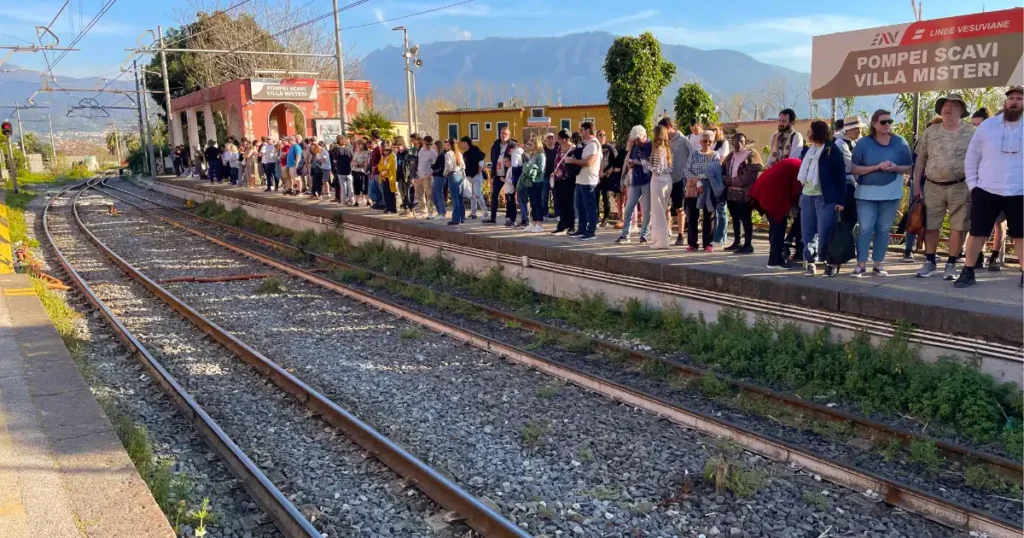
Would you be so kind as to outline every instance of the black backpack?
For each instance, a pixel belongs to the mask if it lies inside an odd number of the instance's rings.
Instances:
[[[568,163],[565,163],[566,179],[574,181],[580,172],[582,168],[580,165]],[[583,146],[578,146],[568,152],[568,158],[578,159],[582,158]]]

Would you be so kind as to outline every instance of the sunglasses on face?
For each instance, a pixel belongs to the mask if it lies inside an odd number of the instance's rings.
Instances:
[[[878,123],[882,125],[890,125],[894,123],[894,120],[892,119],[887,119],[885,120],[879,120],[879,122]]]
[[[702,139],[701,142],[701,144],[710,144],[711,142],[711,141],[706,139]]]

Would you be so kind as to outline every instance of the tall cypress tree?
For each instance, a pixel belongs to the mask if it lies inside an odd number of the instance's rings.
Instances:
[[[649,129],[659,96],[676,74],[676,65],[663,59],[660,44],[650,32],[646,32],[637,37],[625,36],[616,38],[607,54],[603,69],[608,85],[608,103],[614,126],[615,141],[623,145],[633,125],[642,125]]]

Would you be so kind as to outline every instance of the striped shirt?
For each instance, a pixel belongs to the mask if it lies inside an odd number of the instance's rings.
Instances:
[[[653,175],[661,175],[670,174],[672,171],[672,166],[670,162],[670,156],[667,149],[664,147],[659,147],[653,150],[651,165]]]

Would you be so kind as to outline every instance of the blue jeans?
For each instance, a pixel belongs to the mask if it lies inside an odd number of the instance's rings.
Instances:
[[[539,182],[531,186],[529,190],[529,194],[531,209],[531,219],[535,222],[542,222],[547,214],[547,206],[544,200],[544,192],[549,188],[549,184],[545,182]]]
[[[551,176],[545,173],[540,189],[540,195],[539,204],[542,216],[547,216],[549,213],[549,204],[551,189],[549,181]]]
[[[804,260],[809,262],[814,260],[811,256],[810,245],[817,234],[817,261],[825,261],[829,235],[835,219],[835,206],[827,207],[822,195],[811,196],[807,195],[801,195],[799,203],[801,214],[801,233],[804,244]]]
[[[860,264],[866,263],[873,234],[874,238],[873,246],[871,250],[872,261],[877,264],[883,262],[889,243],[890,228],[894,220],[900,201],[899,199],[891,200],[877,201],[858,199],[857,204],[859,223],[857,241],[857,259]]]
[[[717,244],[726,242],[728,235],[728,218],[725,201],[723,201],[716,206],[715,215],[715,230],[713,236],[713,242]]]
[[[440,176],[436,176],[433,178],[431,198],[435,206],[437,214],[441,217],[447,217],[444,193],[444,188],[447,182],[446,178]]]
[[[458,172],[451,172],[447,178],[449,191],[452,201],[453,208],[451,222],[462,224],[465,220],[465,212],[464,199],[462,195],[462,187],[464,179],[463,175]]]
[[[517,189],[516,198],[518,205],[520,218],[520,222],[523,224],[527,223],[530,217],[529,206],[530,197],[529,192],[530,188],[524,188],[522,189]]]
[[[624,226],[622,230],[621,237],[628,238],[632,227],[633,214],[638,202],[641,204],[643,215],[639,233],[640,237],[646,238],[649,227],[650,219],[650,183],[640,186],[630,186],[627,201],[624,210],[624,216],[623,218]]]
[[[596,234],[597,214],[597,209],[596,186],[590,185],[576,185],[575,196],[576,207],[579,212],[579,226],[577,230],[582,237],[592,236]]]
[[[493,176],[491,180],[490,203],[490,220],[495,222],[499,204],[499,196],[501,196],[501,190],[504,185],[503,177]]]

